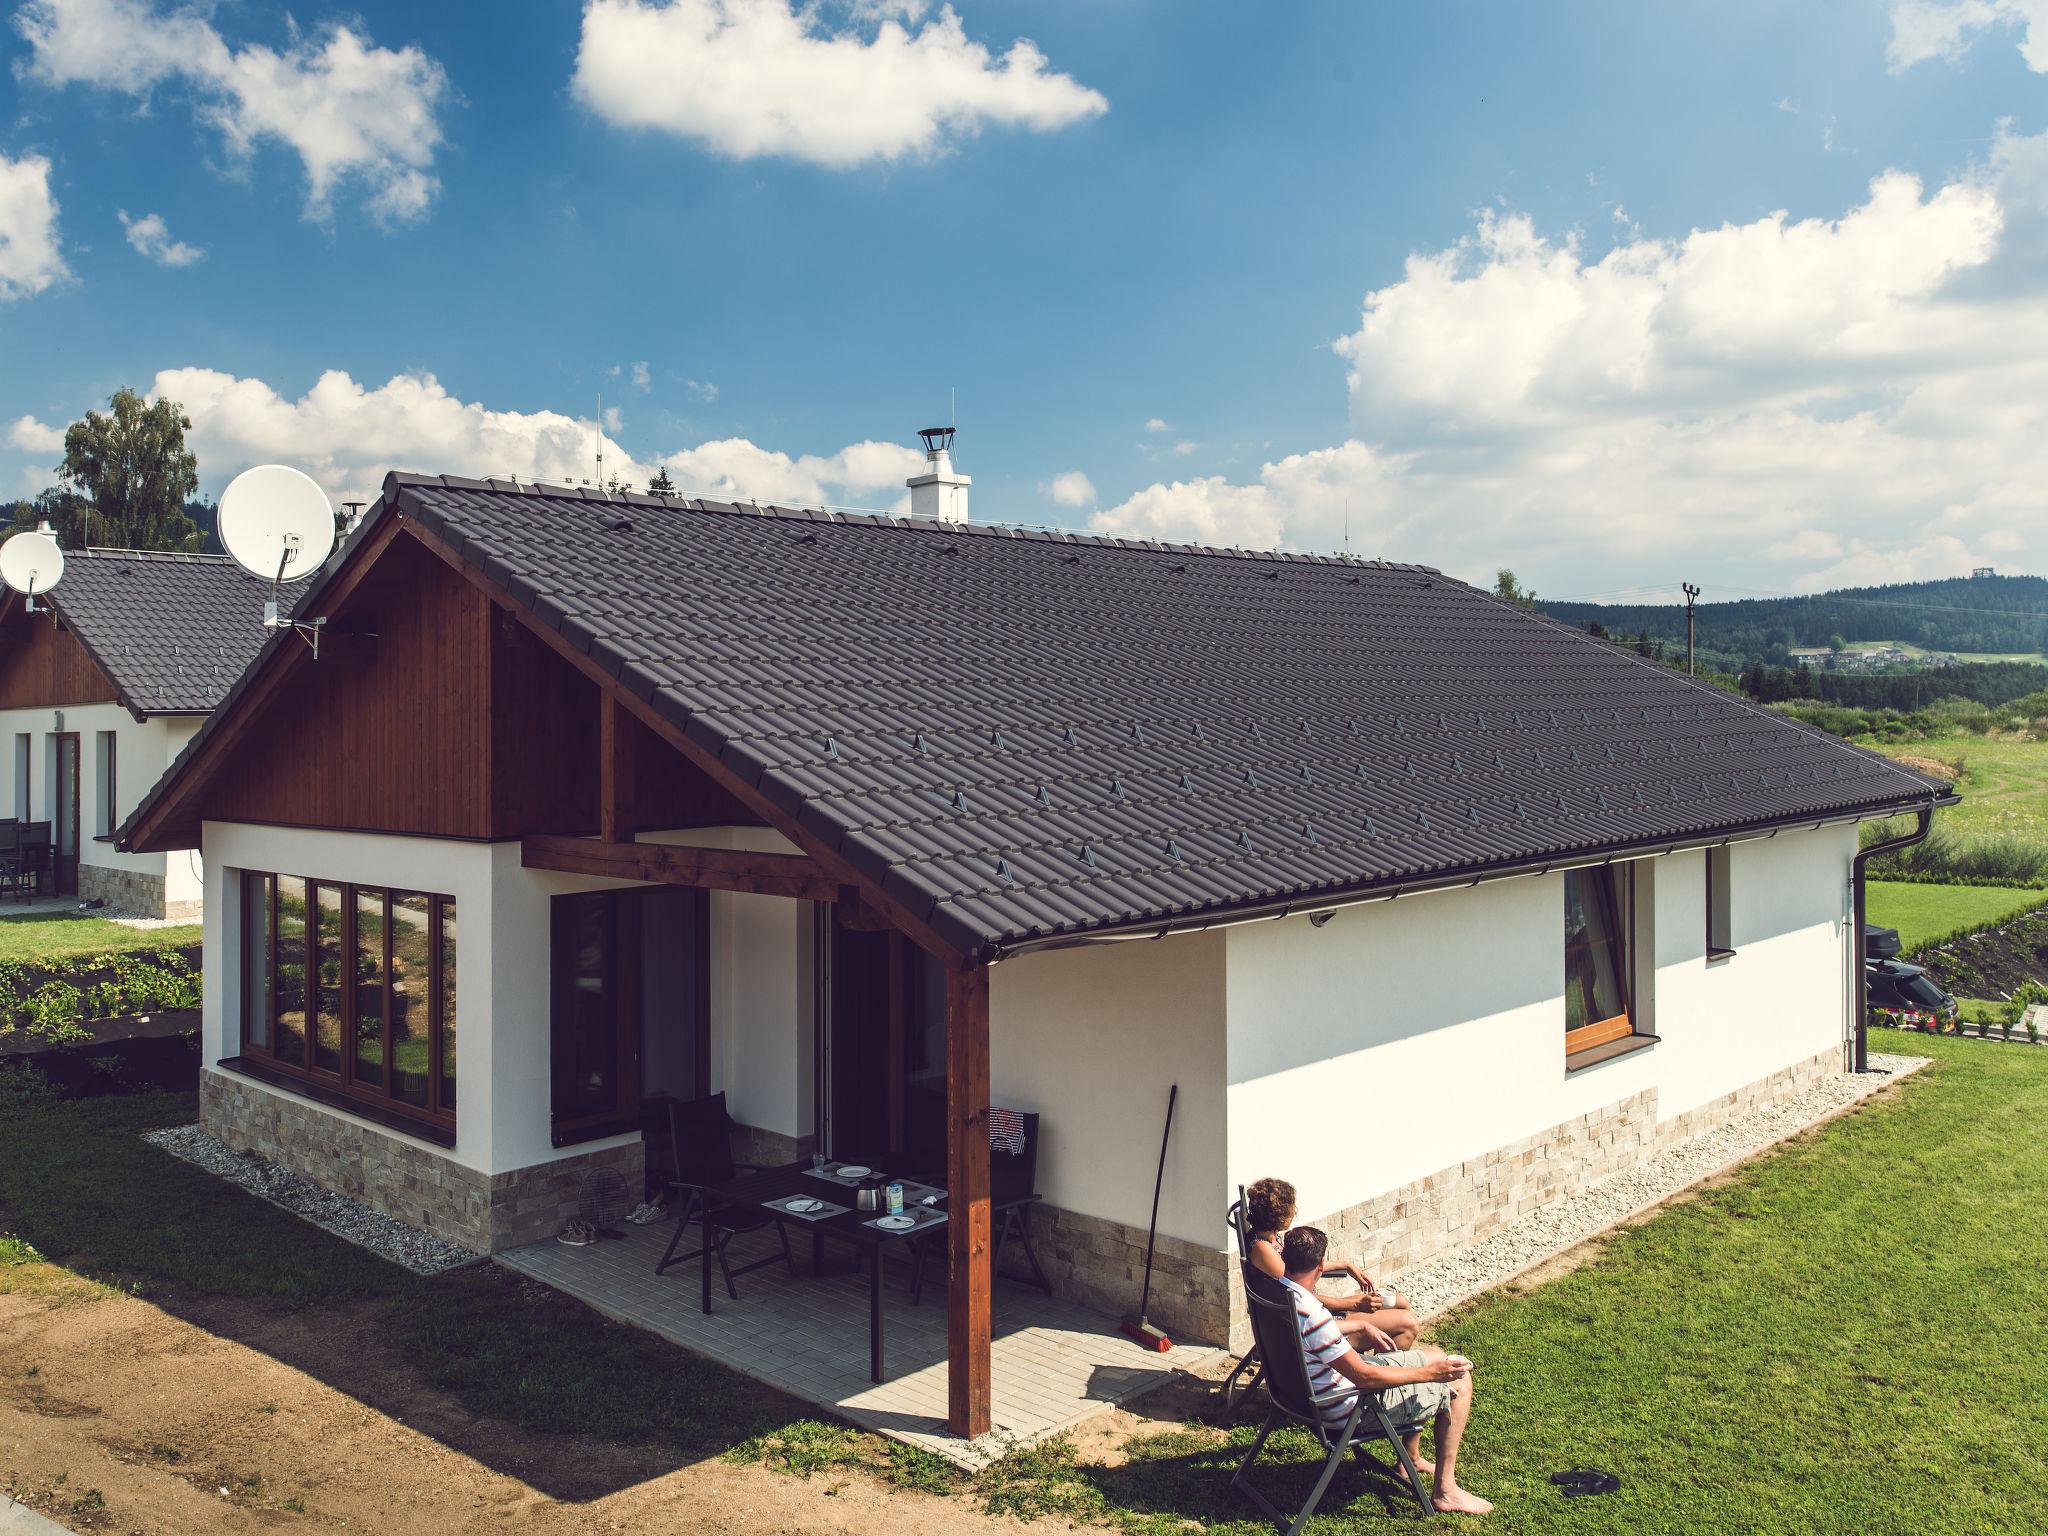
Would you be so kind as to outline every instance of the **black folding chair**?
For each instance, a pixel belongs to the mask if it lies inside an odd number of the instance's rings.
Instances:
[[[1387,1411],[1379,1393],[1360,1391],[1349,1384],[1319,1395],[1312,1391],[1293,1298],[1285,1284],[1245,1264],[1246,1295],[1256,1347],[1262,1357],[1269,1409],[1257,1436],[1230,1482],[1290,1536],[1296,1536],[1318,1507],[1347,1451],[1356,1449],[1361,1463],[1370,1472],[1401,1479],[1427,1515],[1435,1512],[1428,1490],[1400,1436],[1420,1429],[1420,1424],[1397,1424]],[[1291,1422],[1307,1431],[1325,1452],[1317,1480],[1299,1511],[1291,1516],[1279,1509],[1248,1479],[1252,1467],[1273,1430]],[[1389,1466],[1367,1448],[1375,1439],[1384,1439],[1392,1448],[1399,1466]],[[1335,1424],[1326,1421],[1321,1411],[1325,1406],[1348,1403],[1349,1411]]]
[[[47,822],[30,822],[19,825],[16,873],[17,888],[24,893],[24,899],[40,893],[47,879],[54,886],[54,868],[51,824]]]
[[[24,867],[20,848],[21,824],[15,817],[0,821],[0,891],[18,894],[22,891]]]
[[[668,1113],[671,1171],[667,1181],[668,1199],[680,1202],[676,1228],[654,1273],[658,1276],[669,1268],[701,1257],[703,1246],[685,1253],[676,1252],[692,1222],[700,1226],[702,1243],[710,1245],[719,1264],[729,1296],[737,1301],[735,1278],[778,1262],[774,1253],[735,1269],[730,1264],[727,1250],[733,1237],[774,1225],[780,1242],[780,1259],[795,1277],[797,1271],[783,1223],[754,1206],[735,1206],[717,1199],[711,1191],[735,1178],[740,1171],[759,1171],[759,1165],[736,1163],[731,1156],[732,1127],[723,1092],[690,1101],[669,1101]]]
[[[993,1272],[1007,1240],[1014,1238],[1023,1248],[1035,1285],[1048,1294],[1052,1291],[1030,1239],[1029,1208],[1042,1199],[1035,1188],[1040,1116],[1034,1112],[1021,1113],[1024,1150],[1014,1153],[990,1149],[990,1186],[992,1227],[991,1268]],[[921,1299],[927,1252],[941,1248],[934,1240],[921,1237],[913,1241],[910,1299],[916,1305]],[[933,1173],[928,1182],[943,1183],[943,1176]],[[943,1167],[942,1149],[937,1166]]]
[[[1220,1407],[1217,1414],[1217,1423],[1227,1423],[1233,1414],[1238,1380],[1249,1369],[1253,1374],[1242,1390],[1247,1394],[1255,1392],[1263,1382],[1265,1374],[1259,1344],[1255,1340],[1222,1383]],[[1249,1259],[1251,1239],[1247,1224],[1247,1199],[1245,1189],[1240,1185],[1237,1200],[1228,1208],[1227,1219],[1237,1250],[1242,1275],[1248,1276],[1251,1271]]]

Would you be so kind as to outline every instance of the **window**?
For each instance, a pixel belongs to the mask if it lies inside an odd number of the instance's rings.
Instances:
[[[708,901],[702,891],[664,887],[567,895],[554,898],[551,907],[551,1118],[554,1145],[562,1146],[639,1127],[643,1094],[689,1099],[704,1093],[709,1075]]]
[[[32,820],[31,793],[32,733],[17,733],[14,739],[14,802],[14,815],[17,820],[25,822]]]
[[[1566,872],[1565,879],[1565,1009],[1566,1051],[1569,1056],[1634,1034],[1630,1015],[1629,988],[1632,954],[1625,920],[1634,883],[1630,870],[1608,866]]]
[[[240,1066],[310,1095],[452,1144],[456,1085],[456,900],[447,896],[245,870],[241,879],[244,993]]]
[[[95,733],[95,835],[102,837],[110,836],[119,824],[116,800],[116,732],[109,730]]]
[[[1734,953],[1730,912],[1730,880],[1731,848],[1725,845],[1706,849],[1706,950],[1709,961],[1730,956]]]

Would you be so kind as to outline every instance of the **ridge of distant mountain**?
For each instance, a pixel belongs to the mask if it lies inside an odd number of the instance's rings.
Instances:
[[[1745,658],[1777,658],[1794,649],[1864,642],[1894,642],[1910,648],[1958,655],[2036,658],[2048,650],[2048,577],[1987,575],[1721,602],[1701,601],[1696,608],[1696,643],[1702,650],[1737,654]],[[1577,627],[1595,620],[1619,640],[1641,634],[1683,642],[1686,614],[1682,604],[1611,604],[1538,600],[1540,610]]]

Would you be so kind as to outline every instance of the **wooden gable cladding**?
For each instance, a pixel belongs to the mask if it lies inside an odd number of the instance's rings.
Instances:
[[[52,708],[118,701],[113,684],[69,628],[54,622],[49,612],[27,613],[19,598],[10,594],[0,625],[0,708]]]
[[[198,818],[473,838],[491,835],[489,780],[492,740],[489,679],[491,615],[490,602],[414,541],[395,538],[331,618],[320,661],[297,656],[294,675],[198,797]],[[344,633],[375,634],[376,643],[349,657],[326,646]]]

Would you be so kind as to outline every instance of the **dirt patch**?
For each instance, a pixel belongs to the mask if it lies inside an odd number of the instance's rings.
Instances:
[[[1911,959],[1925,967],[1938,985],[1958,996],[1989,999],[2008,996],[2025,981],[2048,979],[2048,909],[2035,908],[1991,929],[1965,935],[1916,952]]]
[[[1893,753],[1891,758],[1908,768],[1927,776],[1943,780],[1954,780],[1959,776],[1960,768],[1957,762],[1945,762],[1934,758]]]
[[[712,1458],[685,1462],[656,1448],[531,1432],[476,1416],[422,1382],[387,1342],[388,1316],[369,1304],[298,1312],[216,1300],[167,1309],[115,1293],[61,1304],[16,1290],[0,1294],[0,1490],[78,1530],[172,1535],[313,1530],[427,1536],[480,1531],[534,1533],[851,1533],[887,1530],[899,1536],[1019,1530],[1017,1521],[980,1516],[971,1499],[900,1491],[863,1472],[820,1474],[807,1479]]]

